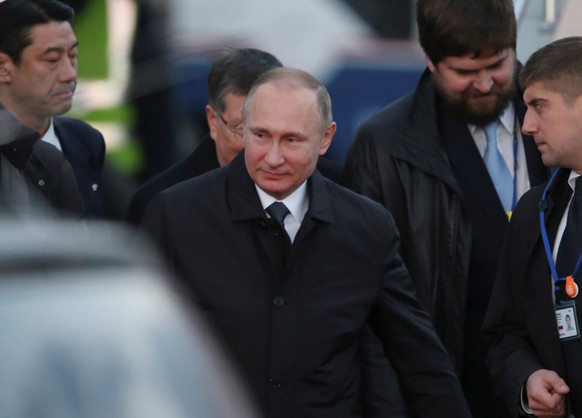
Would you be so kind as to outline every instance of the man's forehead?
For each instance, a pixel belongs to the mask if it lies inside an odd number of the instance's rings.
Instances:
[[[224,107],[225,113],[235,112],[239,112],[241,111],[247,96],[234,93],[235,92],[230,92],[225,95],[224,102]]]
[[[531,100],[534,98],[543,98],[548,95],[551,91],[543,81],[539,80],[532,81],[525,87],[523,96],[525,101]]]
[[[34,25],[29,31],[29,35],[32,42],[28,47],[37,47],[43,49],[57,47],[71,47],[77,45],[77,39],[69,22],[50,21],[51,22]]]
[[[512,50],[509,48],[501,51],[485,53],[478,55],[474,53],[469,53],[462,56],[451,56],[447,57],[441,62],[453,69],[478,69],[487,67],[504,61],[512,55]]]

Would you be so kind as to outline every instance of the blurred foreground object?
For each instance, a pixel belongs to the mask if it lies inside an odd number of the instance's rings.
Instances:
[[[222,359],[210,336],[191,310],[180,301],[169,284],[157,257],[146,247],[140,247],[126,229],[104,228],[101,222],[82,227],[79,222],[25,223],[4,219],[0,224],[3,238],[0,247],[0,418],[78,418],[101,417],[115,418],[256,417],[246,400],[235,377]]]

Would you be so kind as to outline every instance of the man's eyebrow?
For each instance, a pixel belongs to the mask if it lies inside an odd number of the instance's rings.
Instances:
[[[507,55],[500,57],[498,60],[486,67],[488,67],[488,68],[497,66],[502,64],[508,57],[508,55]]]
[[[70,48],[58,47],[47,47],[43,52],[43,54],[47,54],[53,52],[61,52],[65,50],[66,49],[68,50],[77,48],[79,43],[77,42],[75,42]]]
[[[538,97],[535,97],[526,102],[526,105],[530,106],[538,104],[540,102],[547,102],[547,99],[542,98]]]

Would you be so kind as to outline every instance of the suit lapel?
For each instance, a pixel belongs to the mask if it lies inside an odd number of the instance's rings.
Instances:
[[[262,219],[266,218],[261,202],[256,191],[255,185],[246,168],[244,158],[244,152],[242,152],[227,166],[226,191],[226,198],[231,215],[231,219],[235,222]]]
[[[286,267],[286,274],[289,275],[293,266],[297,264],[302,257],[310,258],[309,250],[315,248],[311,244],[317,233],[319,225],[326,224],[333,224],[335,221],[332,204],[326,184],[327,180],[316,170],[308,180],[307,184],[309,199],[309,209],[305,215],[290,251]]]
[[[536,238],[527,240],[526,257],[528,269],[525,300],[532,304],[526,308],[526,312],[531,312],[534,317],[531,322],[537,324],[536,330],[541,340],[545,341],[544,345],[545,353],[544,358],[548,359],[548,366],[563,375],[565,370],[560,343],[556,330],[556,325],[553,315],[548,318],[548,313],[554,311],[550,271],[540,232],[540,234],[531,234]],[[566,183],[569,176],[569,170],[561,169],[548,191],[546,198],[547,206],[545,212],[545,222],[549,243],[552,248],[559,225],[571,195],[571,190]],[[539,220],[539,211],[535,210],[532,215],[536,218],[531,220],[526,224],[532,224]],[[548,339],[548,335],[554,337]]]
[[[227,172],[226,183],[226,198],[230,213],[232,222],[245,224],[245,236],[251,236],[251,243],[256,251],[257,261],[262,267],[266,279],[275,293],[283,287],[283,267],[281,263],[282,256],[273,229],[278,228],[276,221],[268,219],[263,209],[254,184],[247,171],[244,160],[244,152],[240,153],[226,168]]]
[[[75,139],[70,133],[67,129],[62,129],[58,118],[53,118],[54,122],[55,132],[60,142],[63,154],[64,154],[69,162],[73,167],[77,167],[83,159],[83,153],[80,148],[79,141],[75,141]]]
[[[507,216],[498,197],[491,179],[481,156],[466,124],[455,117],[441,105],[440,109],[441,121],[441,134],[450,162],[453,171],[462,191],[466,204],[474,208],[471,211],[473,219],[480,222],[487,222],[496,232],[500,239],[503,239],[507,222]]]
[[[571,188],[566,184],[571,171],[566,169],[561,169],[557,175],[547,193],[546,200],[547,208],[545,212],[545,223],[549,241],[551,247],[553,245],[561,219],[570,199],[572,192]]]
[[[101,174],[102,166],[98,167],[92,159],[95,159],[99,154],[87,147],[88,141],[83,141],[79,138],[89,133],[80,130],[78,121],[73,121],[65,118],[53,117],[55,132],[61,145],[62,151],[74,171],[76,180],[88,214],[93,217],[102,217],[104,212],[103,204],[104,206],[103,196],[101,188]]]
[[[233,222],[247,222],[252,230],[253,242],[267,278],[274,290],[280,289],[287,284],[287,280],[301,255],[302,250],[309,247],[305,240],[313,239],[312,234],[318,223],[334,223],[334,217],[329,195],[326,185],[326,179],[316,170],[308,180],[308,190],[310,202],[308,211],[305,216],[291,249],[287,256],[287,261],[283,267],[280,262],[281,258],[277,251],[277,243],[273,241],[272,228],[278,227],[273,221],[267,218],[263,209],[254,184],[246,169],[243,152],[234,159],[227,168],[227,178],[226,197]]]

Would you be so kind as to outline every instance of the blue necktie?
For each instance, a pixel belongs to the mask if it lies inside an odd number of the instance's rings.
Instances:
[[[497,128],[498,122],[494,121],[487,125],[483,128],[487,141],[487,145],[485,150],[484,161],[501,202],[506,212],[512,210],[513,198],[513,178],[497,146]]]
[[[265,209],[270,216],[279,223],[283,231],[283,236],[282,234],[285,250],[288,248],[291,243],[290,238],[285,228],[284,224],[284,220],[290,212],[284,203],[275,201],[275,202]]]
[[[286,207],[284,203],[276,201],[266,208],[267,213],[274,219],[278,221],[280,225],[284,228],[284,220],[286,216],[290,213],[289,209]]]

